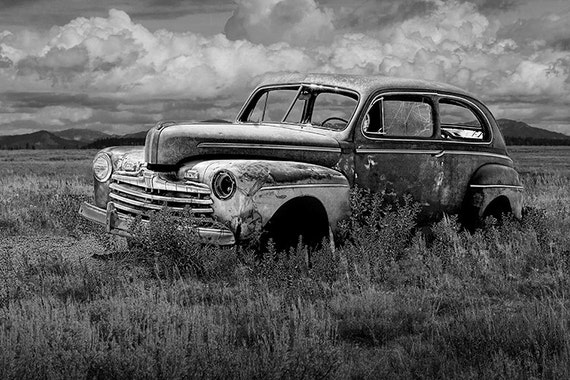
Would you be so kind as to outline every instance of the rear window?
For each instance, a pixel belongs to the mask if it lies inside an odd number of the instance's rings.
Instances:
[[[475,114],[471,108],[457,101],[449,99],[441,99],[439,103],[439,109],[441,133],[443,139],[453,140],[484,141],[486,138],[486,131],[479,117]]]

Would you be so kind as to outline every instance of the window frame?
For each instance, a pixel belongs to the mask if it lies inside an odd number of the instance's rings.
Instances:
[[[432,96],[430,96],[424,93],[414,92],[391,92],[387,93],[383,93],[374,97],[364,112],[360,122],[361,134],[368,139],[375,140],[380,139],[402,141],[408,141],[412,140],[416,141],[428,141],[437,139],[439,128],[436,105]],[[432,130],[432,134],[429,136],[422,137],[410,135],[388,135],[385,133],[364,131],[363,120],[375,104],[379,101],[381,102],[381,128],[384,127],[385,114],[384,109],[384,101],[388,98],[399,98],[398,101],[407,101],[425,104],[429,104],[431,110]],[[415,100],[421,98],[422,98],[422,102],[417,101]],[[406,100],[407,97],[411,100]]]
[[[332,132],[342,132],[347,130],[356,119],[361,102],[361,94],[355,90],[343,87],[311,83],[286,83],[284,84],[273,84],[259,87],[249,97],[236,118],[236,122],[242,124],[284,124],[290,126],[310,127]],[[355,106],[345,127],[341,129],[333,129],[311,124],[308,120],[312,118],[315,97],[313,97],[305,103],[301,122],[290,122],[286,121],[298,98],[303,89],[313,89],[322,92],[326,92],[342,94],[355,100]],[[263,95],[269,91],[283,89],[294,89],[298,88],[295,96],[293,100],[289,105],[281,121],[265,121],[255,122],[247,120]]]
[[[492,129],[484,112],[483,112],[474,104],[456,96],[449,96],[438,96],[437,101],[438,120],[440,133],[440,138],[444,141],[470,143],[470,144],[477,143],[490,143],[492,140]],[[473,128],[469,128],[469,126],[463,125],[465,130],[481,130],[483,134],[482,139],[468,138],[453,139],[445,138],[441,132],[444,124],[442,123],[441,114],[442,116],[440,105],[443,101],[447,101],[445,104],[453,105],[458,107],[462,107],[470,111],[479,123],[480,129]],[[451,125],[450,123],[445,125]]]
[[[360,130],[360,134],[366,140],[372,141],[399,142],[441,142],[445,144],[492,145],[494,140],[494,134],[489,117],[482,107],[467,97],[451,93],[426,91],[403,90],[384,90],[375,93],[368,98],[372,99],[362,110],[356,122]],[[412,96],[424,96],[431,99],[434,110],[434,133],[431,138],[423,138],[393,137],[365,132],[363,128],[363,121],[365,116],[370,110],[373,105],[379,98],[392,95],[401,96],[409,95]],[[477,140],[454,140],[442,138],[439,114],[439,105],[440,99],[450,99],[465,105],[478,117],[485,132],[484,134],[485,138],[483,141]]]
[[[259,88],[248,100],[247,105],[240,114],[239,121],[240,123],[251,124],[260,124],[264,123],[269,124],[282,123],[294,125],[298,125],[300,123],[288,123],[283,121],[290,113],[299,95],[303,88],[301,84],[284,84],[286,85],[274,86],[270,86]],[[258,102],[272,90],[292,90],[295,94],[291,103],[287,107],[284,116],[281,121],[266,121],[262,120],[258,121],[253,121],[247,120],[255,110],[258,104]],[[304,109],[302,113],[306,113]]]

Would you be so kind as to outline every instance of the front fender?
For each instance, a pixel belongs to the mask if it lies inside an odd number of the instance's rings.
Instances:
[[[298,197],[310,196],[318,200],[324,206],[331,227],[334,231],[338,221],[350,214],[349,197],[349,183],[345,176],[336,170],[313,164],[288,161],[252,160],[212,160],[192,162],[183,165],[180,169],[180,175],[190,168],[199,173],[199,180],[211,187],[214,176],[221,171],[228,171],[235,177],[237,189],[230,199],[218,199],[214,194],[212,195],[214,215],[217,219],[227,225],[236,235],[236,239],[246,239],[258,232],[269,222],[277,210],[287,202]]]

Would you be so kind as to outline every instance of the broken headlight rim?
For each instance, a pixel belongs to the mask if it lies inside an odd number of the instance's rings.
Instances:
[[[112,163],[111,159],[109,155],[105,153],[100,153],[96,155],[93,161],[93,170],[94,176],[98,182],[106,182],[111,177],[112,171]]]
[[[237,187],[235,178],[229,171],[223,170],[214,175],[212,182],[212,189],[215,196],[221,200],[225,200],[231,198],[235,192]]]

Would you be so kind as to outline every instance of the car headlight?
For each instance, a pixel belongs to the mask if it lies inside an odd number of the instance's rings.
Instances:
[[[212,181],[212,188],[214,195],[218,198],[222,200],[228,199],[234,195],[236,188],[236,181],[234,177],[230,172],[224,170],[215,174]]]
[[[111,159],[109,155],[105,153],[99,153],[95,158],[93,162],[93,172],[96,179],[100,182],[106,182],[110,177],[112,173],[112,163]]]

